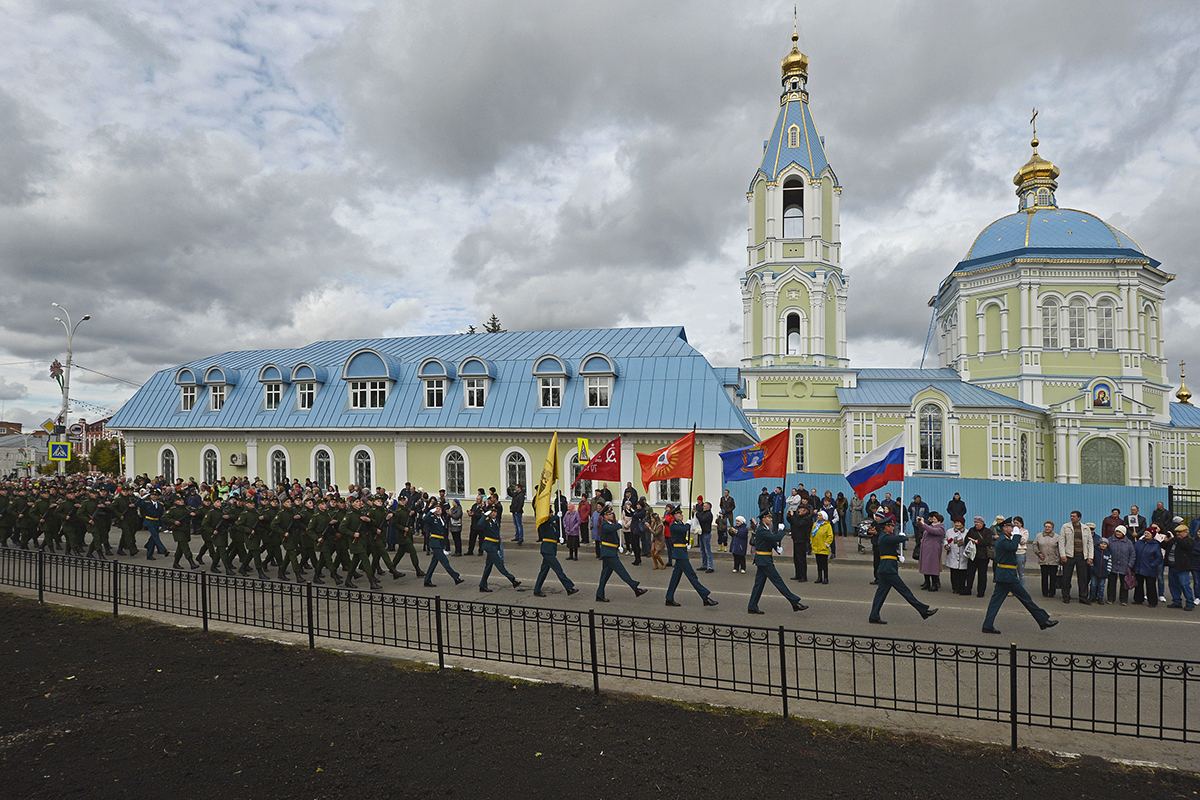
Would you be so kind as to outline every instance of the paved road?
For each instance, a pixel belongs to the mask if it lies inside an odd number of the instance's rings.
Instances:
[[[543,589],[549,597],[535,598],[531,590],[542,560],[535,545],[505,544],[506,564],[523,583],[517,590],[493,572],[490,595],[477,591],[484,563],[482,556],[451,557],[451,563],[467,581],[458,587],[441,571],[435,577],[437,589],[426,588],[412,573],[410,562],[401,567],[408,574],[400,581],[383,576],[383,592],[546,608],[598,611],[737,625],[785,626],[806,631],[999,646],[1014,642],[1023,648],[1174,659],[1196,660],[1200,654],[1200,613],[1132,605],[1086,606],[1041,598],[1036,572],[1027,582],[1035,598],[1062,624],[1043,633],[1014,597],[1007,600],[996,623],[1003,637],[982,634],[982,622],[992,587],[990,581],[986,598],[957,596],[948,591],[948,574],[943,575],[943,589],[936,593],[920,592],[921,576],[907,563],[900,573],[919,598],[940,609],[938,614],[926,622],[893,591],[882,611],[887,626],[869,625],[867,619],[874,593],[869,556],[844,555],[831,561],[829,586],[790,581],[791,561],[789,552],[775,560],[788,584],[811,608],[795,614],[769,583],[760,605],[765,616],[748,616],[746,605],[755,574],[752,563],[745,574],[731,574],[732,560],[726,553],[716,554],[716,572],[699,576],[721,605],[705,608],[685,579],[675,595],[680,608],[665,607],[665,595],[671,571],[653,569],[650,558],[634,568],[630,557],[622,559],[632,575],[651,591],[639,599],[618,579],[610,579],[606,593],[611,602],[602,605],[594,600],[601,564],[590,551],[581,550],[579,562],[565,560],[565,548],[560,549],[560,561],[581,592],[568,598],[552,572]],[[122,557],[121,561],[170,568],[171,560]],[[699,562],[698,551],[692,550],[693,565]],[[423,569],[430,557],[421,555]]]

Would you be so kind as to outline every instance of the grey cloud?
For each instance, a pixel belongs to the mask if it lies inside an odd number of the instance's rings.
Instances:
[[[115,43],[128,53],[148,66],[159,69],[176,69],[179,65],[179,59],[156,37],[126,14],[122,13],[118,4],[95,2],[88,0],[42,0],[40,6],[47,14],[66,14],[79,16],[88,20],[107,33]]]
[[[20,102],[8,92],[0,89],[0,150],[0,205],[19,204],[30,201],[38,195],[38,183],[53,172],[51,160],[53,153],[45,138],[48,121],[28,105]]]
[[[0,400],[10,400],[19,399],[28,396],[29,392],[28,388],[24,384],[11,383],[0,377]]]

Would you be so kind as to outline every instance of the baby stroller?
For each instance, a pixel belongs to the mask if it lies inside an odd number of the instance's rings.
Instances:
[[[857,553],[862,554],[869,552],[870,541],[873,534],[871,522],[863,521],[856,527],[857,541]]]

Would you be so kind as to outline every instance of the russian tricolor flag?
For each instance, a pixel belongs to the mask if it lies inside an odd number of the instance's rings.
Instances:
[[[861,459],[847,472],[845,476],[858,497],[864,500],[872,492],[893,481],[903,481],[904,475],[905,433],[902,433],[876,448]]]

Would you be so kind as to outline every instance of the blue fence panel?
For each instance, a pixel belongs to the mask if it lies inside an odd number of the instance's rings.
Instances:
[[[908,498],[919,494],[931,509],[943,513],[954,492],[959,492],[967,507],[968,523],[974,515],[983,516],[990,526],[996,515],[1021,515],[1031,531],[1038,532],[1045,520],[1052,520],[1058,526],[1067,521],[1071,510],[1082,510],[1084,521],[1099,523],[1115,506],[1127,515],[1131,505],[1138,505],[1142,515],[1149,519],[1158,502],[1168,503],[1167,488],[1045,483],[923,476],[907,478],[902,486]],[[786,495],[802,482],[809,491],[844,493],[849,498],[853,493],[844,476],[840,474],[790,473],[785,482],[775,479],[750,480],[723,484],[737,503],[735,513],[749,517],[757,514],[759,494],[764,486],[771,491],[782,484]],[[875,492],[879,500],[889,491],[897,498],[901,493],[901,483],[893,482]]]

